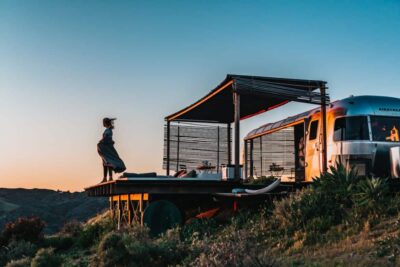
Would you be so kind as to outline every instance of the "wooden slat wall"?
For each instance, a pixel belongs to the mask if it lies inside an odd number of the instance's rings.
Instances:
[[[253,170],[254,176],[271,176],[270,166],[274,163],[284,167],[283,175],[292,175],[292,172],[295,166],[295,157],[294,130],[293,126],[273,133],[258,137],[253,139]],[[247,160],[247,165],[250,170],[250,149],[247,149],[248,153]]]
[[[175,171],[181,165],[185,165],[188,171],[194,169],[203,163],[202,161],[206,160],[215,166],[228,163],[228,136],[227,125],[219,124],[184,123],[171,123],[170,130],[170,170]],[[166,169],[167,144],[166,139],[166,127],[164,127],[164,149],[163,168]]]

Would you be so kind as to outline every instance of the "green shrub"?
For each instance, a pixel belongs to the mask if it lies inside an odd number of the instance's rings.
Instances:
[[[152,256],[153,258],[154,244],[150,241],[141,242],[137,240],[136,240],[129,235],[125,235],[124,238],[124,244],[125,244],[129,254],[130,262],[130,266],[153,266],[155,265],[151,264],[153,261]]]
[[[103,230],[99,224],[95,224],[93,225],[89,225],[85,227],[78,237],[77,244],[82,248],[90,247],[91,246],[96,242],[98,241],[103,232]]]
[[[150,234],[148,227],[143,227],[136,224],[129,228],[127,232],[123,234],[123,240],[124,244],[128,251],[130,259],[130,265],[133,266],[147,266],[145,265],[151,266],[150,264],[152,261],[152,253],[154,246],[154,240],[151,239],[149,234]]]
[[[180,229],[178,228],[168,230],[167,232],[157,239],[151,239],[149,236],[149,231],[146,227],[134,226],[126,232],[122,234],[122,239],[129,254],[129,266],[174,266],[180,264],[189,255],[188,246],[183,244],[180,239]]]
[[[57,251],[62,250],[64,251],[70,249],[74,244],[74,238],[70,236],[56,235],[54,236],[46,237],[44,241],[44,247],[52,247]]]
[[[159,255],[161,262],[166,263],[168,266],[180,264],[189,254],[191,252],[186,244],[181,241],[181,228],[176,228],[174,229],[170,229],[154,242],[157,247],[156,254],[155,252],[154,256]]]
[[[8,242],[8,241],[3,235],[3,233],[0,233],[0,247],[6,246]]]
[[[297,233],[297,238],[302,237],[305,245],[327,242],[328,235],[333,235],[335,239],[341,236],[333,231],[328,231],[333,227],[345,223],[351,228],[356,229],[360,229],[360,227],[353,228],[358,224],[362,225],[364,221],[362,218],[369,219],[377,218],[376,214],[381,213],[386,210],[398,210],[398,208],[388,207],[388,184],[386,179],[371,178],[359,177],[353,168],[349,170],[339,163],[336,167],[330,167],[330,171],[314,179],[314,185],[310,188],[306,188],[279,201],[275,201],[272,217],[272,221],[279,230],[290,237]],[[398,200],[392,199],[393,204]]]
[[[293,230],[293,226],[292,215],[294,211],[292,210],[292,206],[294,202],[299,200],[300,196],[300,191],[295,192],[297,193],[292,193],[287,197],[280,200],[274,202],[274,209],[272,213],[272,218],[277,222],[276,226],[280,228],[288,231]]]
[[[85,248],[90,247],[95,244],[106,234],[110,232],[114,229],[114,226],[111,219],[107,218],[108,219],[101,220],[95,223],[86,225],[84,226],[82,231],[80,231],[79,235],[77,238],[77,243],[81,248]]]
[[[351,213],[353,205],[353,196],[357,191],[357,185],[360,179],[354,169],[348,170],[341,164],[336,167],[331,167],[330,172],[323,174],[319,177],[314,179],[314,183],[313,187],[306,188],[291,195],[287,198],[274,202],[275,207],[272,214],[273,221],[275,221],[274,225],[283,233],[292,237],[297,232],[297,238],[303,238],[304,244],[312,244],[324,241],[324,234],[333,226],[340,224]],[[299,235],[299,231],[303,233]]]
[[[141,224],[132,224],[130,227],[126,228],[126,235],[124,235],[124,237],[128,236],[138,241],[139,242],[149,242],[150,238],[150,230],[148,227],[140,225]]]
[[[62,258],[54,253],[54,249],[52,248],[43,248],[39,250],[38,251],[35,256],[32,260],[31,265],[33,267],[58,267],[62,265]]]
[[[8,256],[7,251],[3,248],[5,247],[0,247],[0,266],[5,266],[8,261]]]
[[[103,267],[112,266],[126,266],[129,259],[130,261],[130,256],[126,248],[122,239],[122,234],[115,232],[111,232],[106,234],[103,238],[99,244],[97,251],[96,256],[91,263],[90,266],[105,266]]]
[[[69,222],[68,222],[65,224],[64,225],[60,231],[60,234],[69,236],[74,237],[78,237],[82,231],[83,229],[83,224],[78,221],[74,220]]]
[[[24,258],[17,260],[13,260],[8,263],[7,264],[5,267],[30,267],[31,265],[31,259],[29,258]]]
[[[253,236],[246,231],[246,229],[238,230],[234,227],[228,226],[218,236],[202,240],[199,245],[202,251],[198,254],[200,255],[189,264],[192,266],[275,266],[274,258],[269,255],[267,250],[261,248],[259,243],[257,243]]]
[[[360,181],[357,186],[357,191],[354,195],[353,198],[356,205],[359,209],[359,211],[365,215],[372,214],[370,213],[376,214],[384,208],[384,204],[387,203],[386,199],[388,195],[389,190],[388,181],[387,179],[373,178],[367,178]]]
[[[357,171],[352,167],[349,171],[343,164],[338,164],[335,166],[331,166],[328,172],[320,175],[320,177],[314,178],[314,186],[318,192],[328,195],[332,201],[338,201],[337,204],[343,209],[349,208],[353,205],[352,197],[356,191],[357,185],[361,178],[361,177],[357,175]]]
[[[28,241],[33,243],[37,243],[43,239],[43,231],[45,224],[40,218],[36,217],[27,218],[25,217],[20,217],[16,221],[8,223],[5,226],[2,235],[8,244],[12,239],[19,240],[23,240]]]
[[[246,181],[247,183],[252,184],[259,184],[263,185],[270,184],[276,180],[276,177],[272,176],[262,176],[260,177],[249,177]]]
[[[37,246],[36,245],[26,241],[22,240],[18,241],[14,240],[12,240],[8,245],[0,248],[0,266],[4,266],[7,262],[9,262],[13,260],[17,260],[26,257],[33,257],[35,254],[37,250]]]
[[[275,208],[272,214],[272,217],[275,222],[274,224],[285,233],[290,235],[299,230],[309,232],[309,236],[313,236],[312,232],[318,231],[315,235],[325,232],[332,226],[341,222],[341,219],[343,215],[339,204],[331,199],[329,195],[320,192],[313,188],[306,188],[291,195],[287,198],[281,200],[274,203],[275,204]]]
[[[386,198],[387,205],[386,206],[386,212],[388,216],[392,216],[396,215],[400,213],[400,194],[398,193],[394,194],[389,198]]]
[[[379,258],[381,258],[385,257],[391,262],[397,262],[397,266],[398,266],[400,258],[400,237],[399,235],[397,236],[388,236],[382,239],[375,241],[376,250],[375,251],[375,256]]]
[[[13,260],[8,263],[7,264],[5,267],[30,267],[31,265],[31,259],[29,258],[24,258],[17,260]]]
[[[292,225],[296,230],[299,227],[306,228],[309,222],[310,221],[316,218],[323,217],[329,218],[329,221],[333,224],[340,223],[342,218],[344,214],[341,203],[337,201],[330,195],[312,188],[308,188],[303,191],[298,200],[292,203]]]
[[[194,219],[189,223],[184,225],[180,230],[180,236],[182,240],[185,240],[190,241],[193,235],[196,235],[198,239],[199,238],[201,239],[206,235],[211,235],[215,233],[219,228],[216,221],[213,219]]]
[[[325,243],[326,240],[325,235],[321,235],[327,232],[332,226],[333,225],[332,221],[332,217],[328,216],[320,216],[314,218],[307,222],[305,226],[305,235],[303,245],[312,245],[318,243]]]

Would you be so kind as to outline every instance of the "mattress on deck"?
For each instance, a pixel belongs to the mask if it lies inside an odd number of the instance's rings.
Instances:
[[[176,181],[221,181],[222,177],[221,173],[201,173],[197,174],[197,177],[178,177],[170,176],[158,175],[154,172],[149,172],[151,173],[125,173],[118,179],[121,180],[140,180],[155,181],[160,180],[167,181],[165,180]]]
[[[155,177],[122,177],[117,180],[121,180],[140,181],[219,181],[224,182],[224,181],[220,179],[198,178],[180,178],[169,176],[159,176]]]

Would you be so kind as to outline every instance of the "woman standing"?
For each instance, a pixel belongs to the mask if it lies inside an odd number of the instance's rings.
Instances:
[[[112,129],[114,129],[114,122],[115,118],[103,118],[103,126],[106,128],[103,134],[102,138],[97,145],[98,153],[102,159],[103,165],[103,178],[102,182],[107,182],[107,173],[109,177],[109,181],[113,180],[112,176],[112,172],[120,173],[126,170],[124,162],[122,161],[114,147],[114,142],[112,138],[113,134]]]

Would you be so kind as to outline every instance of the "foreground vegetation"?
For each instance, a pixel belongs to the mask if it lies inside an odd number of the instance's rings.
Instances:
[[[74,222],[69,223],[56,235],[43,237],[43,226],[39,218],[21,219],[6,226],[1,236],[0,265],[15,266],[368,266],[400,266],[400,233],[399,229],[400,217],[400,195],[389,191],[387,180],[382,179],[358,177],[354,171],[346,171],[342,165],[315,180],[315,185],[266,206],[255,212],[242,212],[232,218],[229,223],[219,223],[214,220],[196,220],[182,227],[170,230],[160,237],[151,237],[147,228],[136,225],[118,232],[106,213],[90,220],[85,224]]]

